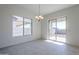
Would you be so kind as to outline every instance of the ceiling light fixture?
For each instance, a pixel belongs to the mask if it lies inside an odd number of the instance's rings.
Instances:
[[[44,19],[44,17],[40,15],[40,3],[38,6],[39,11],[38,9],[38,16],[35,16],[35,19],[39,21],[42,21],[40,20]]]

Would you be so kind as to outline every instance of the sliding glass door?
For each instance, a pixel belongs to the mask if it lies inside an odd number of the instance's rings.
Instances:
[[[48,26],[49,30],[49,39],[52,40],[63,42],[67,41],[66,40],[66,17],[60,17],[62,18],[57,18],[49,21],[49,28]]]
[[[55,36],[56,30],[56,20],[51,20],[53,21],[49,21],[49,37],[50,35],[49,39],[55,40],[56,38],[56,34]]]
[[[66,18],[64,17],[62,18],[58,18],[57,21],[57,32],[56,30],[57,34],[56,32],[57,40],[57,41],[64,42],[66,41]]]

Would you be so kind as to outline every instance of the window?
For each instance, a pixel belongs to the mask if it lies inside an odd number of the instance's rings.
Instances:
[[[31,20],[24,18],[24,35],[31,35]]]
[[[12,20],[13,28],[13,36],[20,36],[27,35],[31,35],[31,28],[32,22],[31,24],[31,19],[29,19],[22,17],[17,16],[13,16],[13,20],[12,18],[13,22]]]

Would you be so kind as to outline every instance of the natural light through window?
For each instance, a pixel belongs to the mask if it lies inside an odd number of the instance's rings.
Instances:
[[[62,43],[50,40],[45,40],[46,42],[59,45],[64,45],[64,43]]]
[[[49,35],[48,39],[49,39],[62,42],[66,42],[66,17],[58,17],[60,18],[52,19],[49,21],[49,26],[48,29],[49,27],[48,31],[49,29],[48,33],[49,31],[48,37]]]
[[[64,21],[60,21],[62,22],[57,22],[57,28],[60,29],[66,29],[66,22]]]
[[[22,36],[23,34],[23,18],[22,17],[14,16],[13,17],[13,36]]]
[[[24,35],[31,35],[31,20],[24,18]]]
[[[13,16],[12,22],[13,26],[13,32],[12,36],[20,36],[27,35],[31,35],[31,26],[32,22],[31,24],[31,19],[28,19],[23,17],[17,16]]]

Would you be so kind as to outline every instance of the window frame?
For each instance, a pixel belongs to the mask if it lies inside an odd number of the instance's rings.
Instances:
[[[13,22],[13,18],[12,21],[12,36],[14,37],[25,36],[32,36],[32,24],[32,19],[24,17],[21,16],[22,19],[23,17],[23,22],[22,20],[23,25],[21,26],[23,26],[22,35],[14,35],[13,25],[14,23]],[[30,31],[31,29],[31,34],[26,35],[24,34],[25,30],[24,25],[25,27],[24,23],[24,19],[29,19],[31,22],[31,23],[29,23],[31,27],[31,28]],[[15,15],[11,16],[13,17],[17,16]],[[18,17],[20,17],[19,15]]]
[[[23,18],[23,36],[32,36],[32,19],[31,19],[24,17]],[[28,19],[31,20],[31,24],[30,22],[31,26],[31,34],[27,35],[24,35],[24,31],[25,33],[24,28],[24,19]]]

